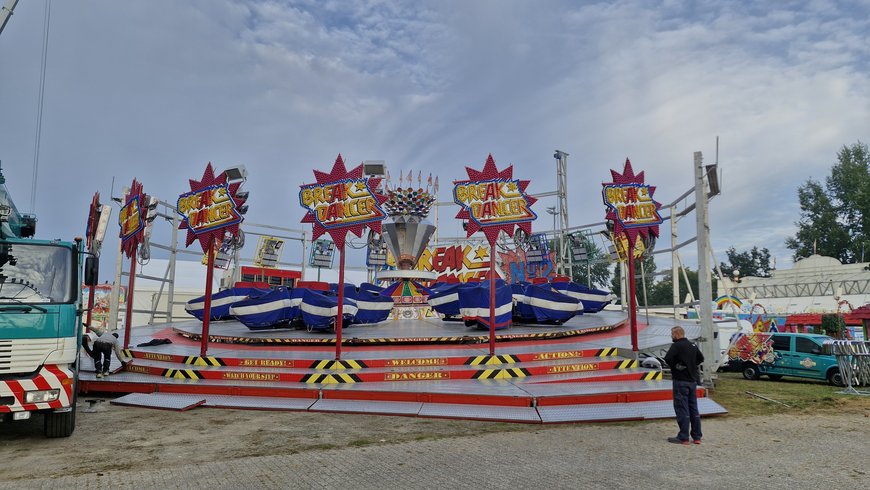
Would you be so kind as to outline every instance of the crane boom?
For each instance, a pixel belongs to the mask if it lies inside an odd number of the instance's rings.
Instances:
[[[12,15],[14,9],[18,2],[18,0],[8,0],[4,6],[0,10],[0,34],[3,31],[9,19]]]

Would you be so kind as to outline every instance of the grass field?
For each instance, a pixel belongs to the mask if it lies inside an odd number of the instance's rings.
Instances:
[[[711,398],[728,410],[730,416],[740,417],[772,414],[855,413],[870,417],[870,396],[845,395],[838,393],[845,388],[832,386],[824,382],[786,377],[779,381],[773,381],[763,377],[758,381],[745,380],[740,373],[720,373],[715,389],[710,392]],[[748,394],[747,391],[775,401],[770,401]],[[866,386],[862,391],[870,391]]]

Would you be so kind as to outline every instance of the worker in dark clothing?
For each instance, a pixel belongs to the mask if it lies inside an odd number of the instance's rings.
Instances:
[[[113,350],[124,367],[127,363],[123,359],[119,341],[118,334],[105,331],[101,333],[94,331],[98,334],[93,340],[90,348],[85,343],[85,350],[90,354],[94,361],[96,374],[97,378],[108,377],[110,373],[111,357]],[[85,342],[91,341],[90,337],[85,336]]]
[[[700,381],[699,372],[699,365],[704,362],[704,357],[698,348],[685,337],[685,333],[682,327],[672,327],[672,337],[673,343],[663,359],[671,369],[673,388],[673,400],[679,431],[677,437],[669,437],[667,442],[689,445],[690,436],[694,444],[701,444],[702,437],[700,416],[697,404],[697,387]]]

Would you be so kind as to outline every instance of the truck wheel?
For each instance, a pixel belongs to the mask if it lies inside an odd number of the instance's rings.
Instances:
[[[774,374],[770,374],[769,373],[768,378],[774,381],[778,381],[782,379],[784,377],[781,375]]]
[[[62,413],[46,413],[44,416],[44,431],[46,437],[51,438],[69,437],[73,432],[75,428],[75,417],[76,411],[74,405],[71,411]]]
[[[743,369],[742,373],[744,378],[748,380],[758,380],[760,376],[759,368],[755,363],[748,362],[743,365]]]
[[[829,371],[827,377],[828,382],[832,385],[837,386],[845,386],[844,380],[842,375],[839,370],[835,368]]]

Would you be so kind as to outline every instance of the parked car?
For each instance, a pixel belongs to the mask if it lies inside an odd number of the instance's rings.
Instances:
[[[792,376],[813,379],[826,380],[833,385],[840,386],[844,384],[835,356],[822,353],[824,342],[834,340],[826,335],[770,332],[756,333],[737,333],[731,341],[728,353],[730,368],[741,371],[745,379],[756,380],[763,375],[773,380],[778,380],[785,376]]]

